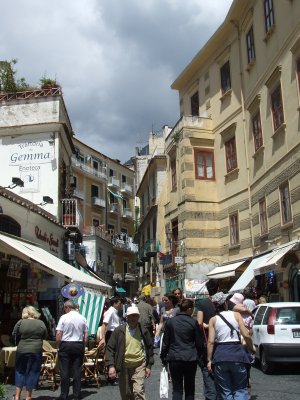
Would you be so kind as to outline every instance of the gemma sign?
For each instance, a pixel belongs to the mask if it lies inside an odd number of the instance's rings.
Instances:
[[[17,142],[12,141],[9,147],[9,165],[41,164],[45,163],[49,163],[53,160],[54,156],[54,145],[50,144],[48,140],[39,140],[35,139],[29,140],[24,139]]]

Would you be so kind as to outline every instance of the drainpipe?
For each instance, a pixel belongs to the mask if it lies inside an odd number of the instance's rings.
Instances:
[[[239,25],[238,21],[232,20],[233,25],[236,27],[238,39],[239,62],[240,68],[240,77],[241,95],[242,117],[243,125],[243,133],[244,145],[246,165],[247,175],[247,181],[248,203],[249,212],[250,228],[251,243],[252,251],[253,256],[255,250],[254,246],[253,225],[252,216],[251,193],[250,178],[249,155],[247,141],[246,117],[245,115],[244,94],[244,75],[242,67],[242,62],[241,41],[241,37]]]

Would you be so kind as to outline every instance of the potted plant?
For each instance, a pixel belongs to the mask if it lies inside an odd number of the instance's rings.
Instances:
[[[44,89],[59,88],[60,86],[56,80],[56,79],[47,78],[46,76],[45,76],[40,79],[41,88]]]
[[[5,398],[5,394],[6,390],[5,389],[5,385],[2,383],[0,383],[0,400],[4,399]]]

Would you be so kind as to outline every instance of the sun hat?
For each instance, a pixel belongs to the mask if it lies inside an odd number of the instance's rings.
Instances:
[[[212,302],[215,304],[220,305],[224,304],[228,296],[228,294],[224,294],[223,292],[219,292],[215,294],[211,297]]]
[[[230,299],[231,302],[237,305],[238,304],[243,304],[244,298],[244,296],[240,293],[234,293],[232,297]]]
[[[136,314],[134,315],[140,315],[140,313],[138,307],[134,306],[130,306],[127,308],[126,315],[127,316]]]

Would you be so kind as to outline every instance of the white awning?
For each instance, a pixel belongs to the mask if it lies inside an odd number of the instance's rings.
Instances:
[[[217,279],[235,276],[235,273],[237,269],[238,268],[247,261],[245,261],[244,259],[244,261],[240,261],[229,264],[219,266],[213,269],[211,272],[207,273],[207,277],[215,279]]]
[[[254,258],[251,262],[247,268],[237,281],[235,283],[229,291],[230,292],[235,292],[244,290],[249,283],[254,277],[254,269],[258,268],[259,266],[264,265],[265,261],[270,257],[270,253],[268,253],[261,256]]]
[[[69,282],[77,282],[86,286],[96,288],[112,288],[102,280],[93,277],[79,270],[38,246],[33,243],[25,241],[20,238],[16,238],[2,234],[0,234],[0,244],[1,244],[8,248],[11,253],[23,259],[29,263],[32,261],[39,263],[42,269],[50,274],[55,275]]]
[[[299,245],[299,241],[293,241],[272,250],[271,253],[268,253],[269,256],[264,263],[256,267],[254,271],[254,275],[261,275],[274,270],[279,261],[290,251],[294,248]]]

